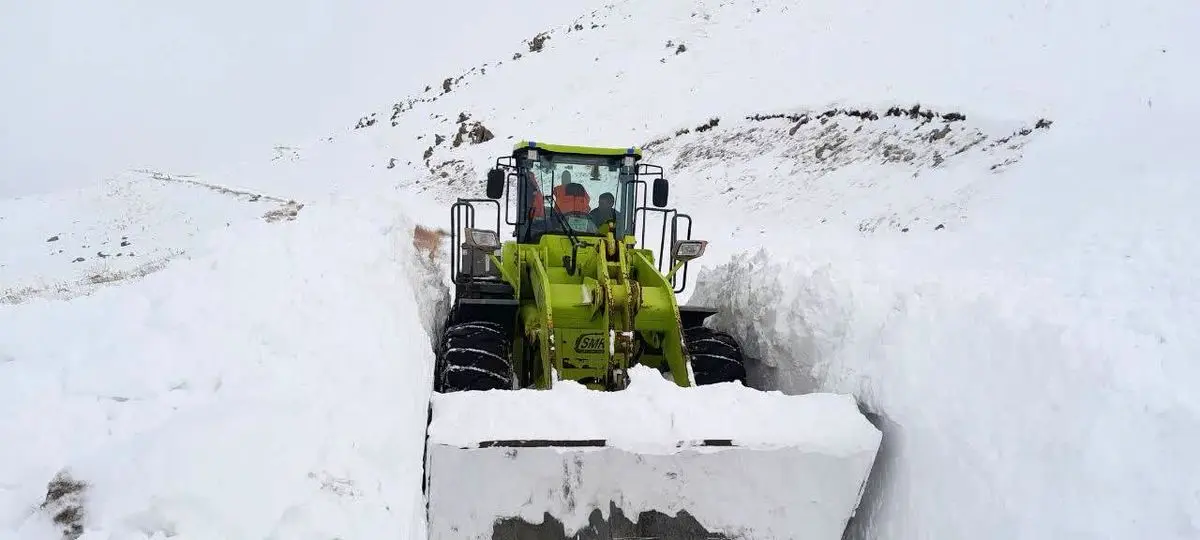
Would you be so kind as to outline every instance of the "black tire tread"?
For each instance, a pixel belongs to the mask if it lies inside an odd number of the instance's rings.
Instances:
[[[496,323],[481,321],[468,321],[447,326],[440,342],[435,379],[435,391],[446,392],[477,390],[512,389],[513,370],[510,358],[510,346],[508,338],[502,326]]]
[[[684,329],[684,344],[691,358],[692,369],[697,385],[704,385],[736,381],[746,384],[746,371],[741,347],[733,337],[726,333],[701,326]]]

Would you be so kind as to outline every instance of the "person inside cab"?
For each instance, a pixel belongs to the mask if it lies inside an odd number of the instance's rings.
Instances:
[[[590,204],[590,196],[582,185],[572,181],[570,171],[563,171],[560,184],[554,187],[553,192],[555,207],[564,214],[575,213],[588,214],[591,209]]]
[[[536,176],[533,170],[526,170],[526,184],[525,188],[526,202],[528,206],[528,217],[534,219],[541,219],[545,217],[545,210],[544,197],[542,193]]]
[[[606,192],[601,194],[598,200],[599,206],[589,213],[589,218],[599,227],[604,223],[611,220],[619,223],[618,213],[615,209],[615,198],[612,193]]]

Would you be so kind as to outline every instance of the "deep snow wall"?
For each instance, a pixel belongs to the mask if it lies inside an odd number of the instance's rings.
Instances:
[[[445,308],[441,269],[413,249],[408,201],[335,198],[304,207],[294,219],[262,220],[259,205],[191,207],[202,232],[169,220],[175,206],[140,206],[144,198],[104,200],[106,206],[130,205],[148,212],[133,222],[84,223],[77,232],[64,223],[63,243],[80,238],[119,238],[127,232],[137,246],[162,245],[187,251],[156,272],[97,285],[67,301],[33,295],[0,307],[0,532],[0,539],[62,538],[57,529],[76,527],[89,538],[339,538],[422,537],[424,532],[421,462],[432,362],[426,330]],[[69,497],[41,509],[49,480],[61,471],[86,485],[78,504]],[[33,200],[7,206],[33,213],[46,208]],[[90,207],[86,191],[79,200],[58,202],[69,207]]]
[[[833,227],[795,227],[801,234],[767,230],[760,246],[737,253],[704,269],[689,303],[715,306],[722,311],[710,323],[735,333],[759,362],[750,366],[752,383],[789,392],[832,391],[853,393],[879,420],[885,441],[864,506],[850,531],[853,538],[1194,538],[1200,534],[1200,477],[1190,458],[1200,440],[1200,402],[1190,388],[1199,377],[1200,342],[1192,329],[1200,316],[1200,287],[1193,270],[1200,258],[1189,236],[1200,224],[1189,202],[1200,198],[1172,128],[1140,132],[1146,138],[1093,136],[1084,127],[1058,124],[1028,149],[1024,160],[958,210],[965,216],[938,228],[861,232]],[[786,217],[777,221],[780,230],[793,226]]]

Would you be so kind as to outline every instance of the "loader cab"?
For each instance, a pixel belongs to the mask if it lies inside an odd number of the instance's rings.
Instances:
[[[457,246],[460,239],[468,239],[468,229],[489,237],[486,250],[463,245],[463,263],[452,258],[451,273],[456,283],[484,275],[494,279],[503,279],[499,269],[489,264],[489,252],[501,258],[509,243],[501,240],[502,236],[511,236],[517,244],[540,244],[547,235],[570,240],[569,244],[551,242],[571,251],[561,261],[569,276],[574,274],[575,251],[579,246],[594,245],[587,237],[600,238],[610,231],[619,243],[645,252],[657,272],[665,275],[677,294],[686,288],[689,262],[703,252],[702,241],[692,240],[692,218],[668,206],[668,186],[662,167],[641,162],[642,152],[638,147],[618,148],[572,146],[523,141],[515,145],[510,155],[499,157],[487,175],[485,199],[460,198],[451,208],[451,243]],[[475,206],[495,208],[495,228],[476,229]],[[677,262],[683,265],[677,273],[671,271]],[[512,227],[501,232],[502,223]]]
[[[536,243],[545,234],[572,235],[582,237],[603,235],[604,226],[610,226],[617,239],[634,234],[634,216],[639,196],[645,200],[645,182],[638,181],[641,152],[638,148],[598,148],[521,142],[516,145],[511,156],[489,174],[488,197],[496,200],[507,193],[506,205],[516,215],[507,222],[515,227],[515,235],[518,243]],[[665,206],[665,180],[655,187],[662,190],[662,202]]]

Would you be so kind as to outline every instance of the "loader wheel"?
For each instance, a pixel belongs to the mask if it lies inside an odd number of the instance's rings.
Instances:
[[[471,321],[448,326],[443,334],[435,375],[435,391],[446,392],[477,390],[512,389],[513,371],[510,359],[509,337],[500,324],[480,321]]]
[[[703,385],[736,381],[745,384],[746,374],[742,352],[736,340],[730,335],[707,327],[697,326],[684,330],[684,343],[691,357],[691,363],[697,385]]]

